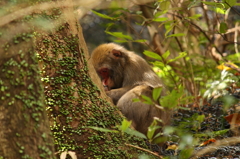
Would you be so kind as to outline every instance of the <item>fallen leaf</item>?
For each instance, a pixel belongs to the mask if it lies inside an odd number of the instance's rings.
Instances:
[[[231,70],[233,69],[230,67],[225,66],[225,64],[231,65],[237,68],[239,67],[233,63],[229,62],[225,63],[221,63],[223,64],[217,66],[218,69],[223,70],[228,70],[226,71]]]
[[[232,114],[231,114],[227,116],[223,117],[226,119],[230,125],[240,126],[240,114],[238,113],[234,113]]]
[[[178,149],[178,146],[174,144],[173,145],[169,145],[167,148],[167,150],[172,149],[170,150],[174,150]]]
[[[216,142],[216,140],[214,139],[210,139],[200,144],[200,146],[204,146],[214,142]]]

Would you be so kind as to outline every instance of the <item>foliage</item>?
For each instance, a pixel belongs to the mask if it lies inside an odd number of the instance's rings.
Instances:
[[[169,89],[165,96],[160,96],[162,88],[154,88],[152,98],[142,96],[138,99],[134,99],[134,101],[141,101],[148,104],[153,104],[160,109],[166,107],[175,110],[180,109],[189,110],[194,108],[188,107],[189,104],[201,108],[201,101],[206,103],[206,99],[214,97],[217,95],[226,96],[221,99],[227,108],[234,105],[236,101],[225,95],[231,94],[232,84],[236,85],[235,88],[239,88],[239,78],[237,74],[239,71],[238,67],[240,59],[240,52],[238,51],[239,39],[237,29],[240,18],[239,5],[236,0],[212,1],[185,1],[181,3],[167,0],[159,0],[154,3],[144,4],[140,7],[130,8],[127,9],[115,2],[115,7],[104,11],[112,17],[110,18],[100,11],[94,11],[94,13],[103,18],[110,19],[109,24],[106,29],[106,33],[112,36],[113,40],[118,43],[127,43],[129,47],[137,52],[143,52],[142,56],[145,56],[151,63],[155,72],[161,77]],[[193,151],[193,147],[199,144],[200,140],[223,135],[227,133],[229,129],[210,132],[206,134],[199,131],[204,120],[209,117],[196,113],[185,119],[187,122],[181,121],[177,127],[165,127],[164,134],[173,138],[177,135],[178,137],[172,140],[179,142],[179,149],[183,150],[180,155],[181,158],[189,158]],[[156,143],[166,140],[160,134],[154,135],[154,131],[160,127],[156,127],[156,122],[161,122],[156,119],[150,127],[147,137],[150,142]],[[144,46],[144,50],[137,50],[138,47],[133,47],[137,42]],[[226,69],[225,63],[229,63],[233,67]],[[147,37],[143,34],[146,30],[150,33]],[[119,23],[124,25],[124,30],[121,29]],[[234,18],[235,14],[239,15]],[[190,133],[194,131],[194,134]]]

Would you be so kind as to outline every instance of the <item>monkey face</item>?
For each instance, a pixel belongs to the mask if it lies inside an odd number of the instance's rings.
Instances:
[[[123,80],[124,74],[124,69],[126,62],[127,57],[124,52],[126,50],[118,45],[111,43],[107,44],[105,44],[101,45],[94,50],[91,56],[92,62],[93,60],[94,67],[102,81],[103,85],[105,88],[105,90],[109,90],[122,87]]]
[[[106,91],[107,91],[111,90],[114,86],[114,85],[113,81],[111,77],[113,73],[110,73],[113,71],[108,68],[102,68],[98,70],[97,71],[97,72],[99,76],[100,77],[105,90]]]

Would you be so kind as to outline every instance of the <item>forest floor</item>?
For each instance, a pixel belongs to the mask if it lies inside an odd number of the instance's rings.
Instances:
[[[229,95],[231,100],[235,100],[234,104],[226,109],[225,106],[226,105],[221,98],[218,100],[210,101],[206,104],[200,107],[195,107],[190,110],[185,110],[181,109],[174,113],[173,118],[173,126],[180,127],[187,133],[191,133],[195,139],[197,137],[201,144],[195,146],[195,153],[205,148],[211,148],[211,144],[216,143],[214,142],[234,137],[240,137],[240,92]],[[200,156],[198,159],[240,159],[240,143],[236,143],[234,144],[230,144],[226,146],[219,146],[218,148],[214,148],[214,151],[210,151],[210,152]],[[168,146],[178,144],[177,142],[169,142],[165,147],[151,146],[153,151],[158,152],[160,155],[169,156],[170,159],[178,159],[181,151],[174,149],[179,146]],[[203,120],[198,122],[199,115]],[[234,120],[234,123],[230,122]],[[171,147],[175,147],[172,150]]]

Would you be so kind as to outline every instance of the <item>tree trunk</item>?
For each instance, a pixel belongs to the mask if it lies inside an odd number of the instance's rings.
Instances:
[[[50,13],[46,16],[53,17],[58,13],[64,13],[58,17],[68,17],[61,21],[61,18],[55,22],[62,25],[55,26],[55,29],[49,33],[41,32],[37,40],[40,68],[42,68],[42,78],[44,79],[45,91],[51,123],[51,128],[54,134],[56,147],[58,152],[67,151],[72,151],[77,154],[77,158],[137,158],[136,149],[125,145],[128,143],[135,144],[140,141],[131,136],[118,133],[108,133],[94,130],[89,127],[98,127],[112,129],[117,129],[116,124],[121,124],[122,116],[118,109],[114,105],[110,104],[106,95],[100,91],[96,84],[103,90],[95,71],[92,66],[81,30],[81,28],[75,18],[73,10],[64,8],[66,9],[55,9],[54,12],[48,12]]]
[[[9,159],[29,158],[36,159],[54,158],[54,148],[53,139],[51,135],[50,126],[45,107],[43,89],[40,79],[33,40],[33,32],[29,23],[23,23],[23,19],[16,21],[14,21],[5,25],[0,28],[1,35],[0,44],[1,44],[0,51],[0,126],[0,158]],[[1,8],[10,7],[1,2],[1,3]],[[7,19],[1,18],[3,21]]]

